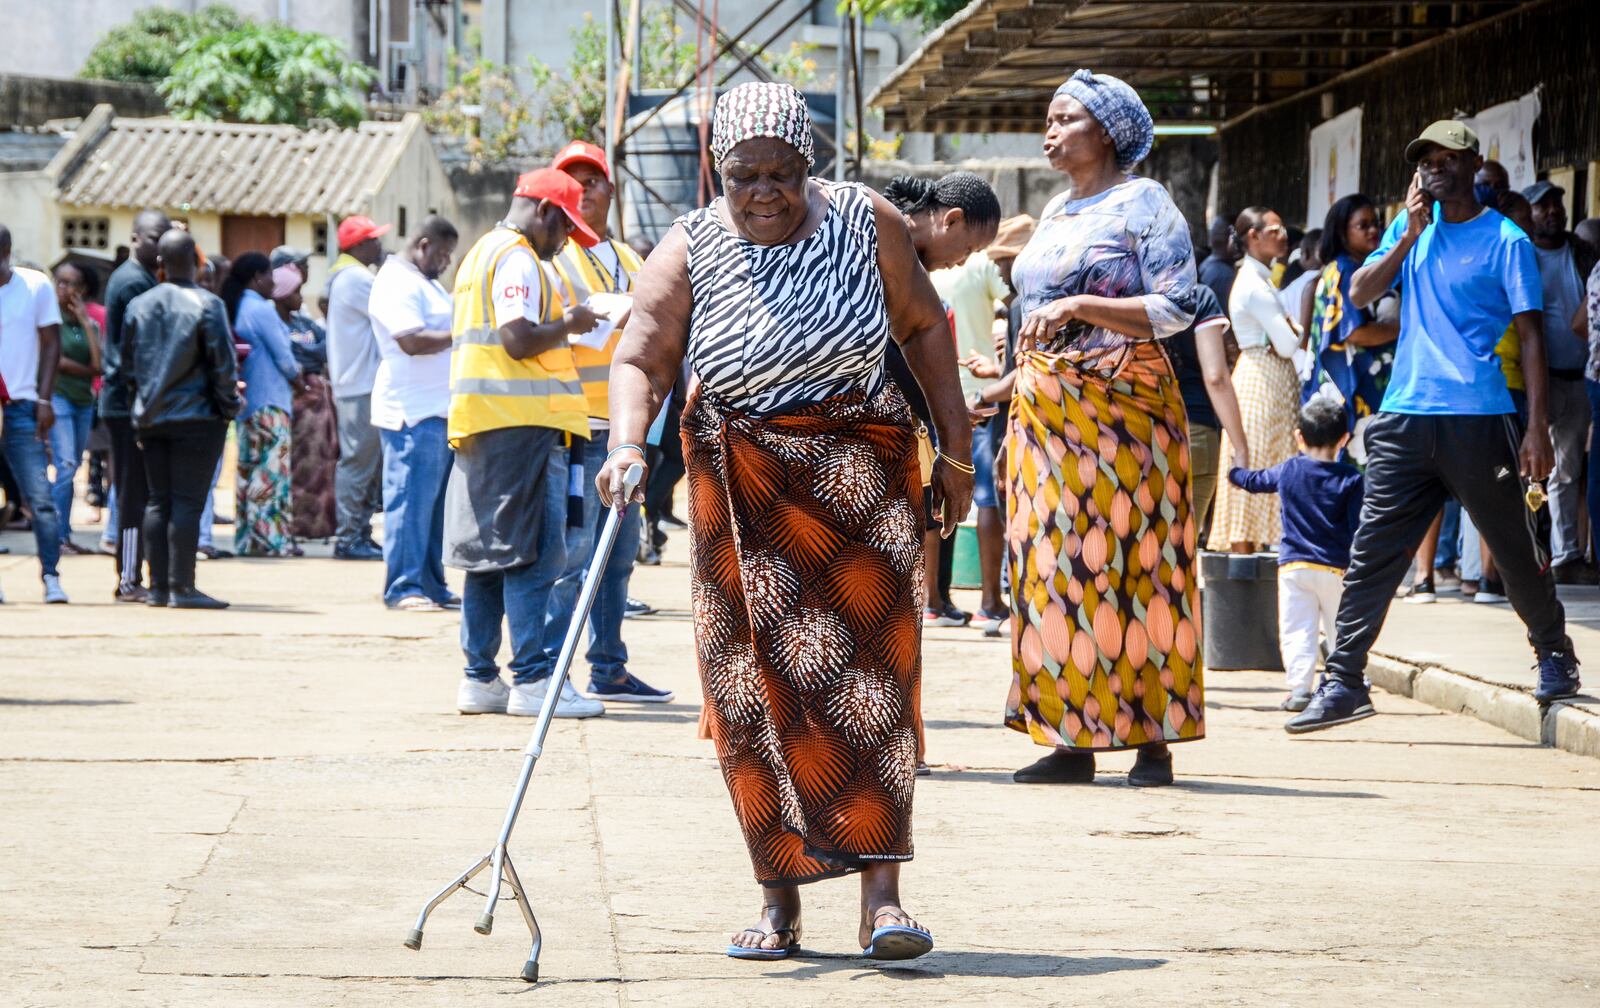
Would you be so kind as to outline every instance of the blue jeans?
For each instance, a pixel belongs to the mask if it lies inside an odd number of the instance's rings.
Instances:
[[[54,471],[51,492],[60,527],[60,539],[64,542],[71,537],[70,517],[74,494],[73,481],[86,449],[95,414],[94,402],[83,405],[75,405],[58,393],[51,398],[56,420],[50,432],[50,438]]]
[[[553,585],[542,634],[542,653],[533,678],[544,678],[553,672],[574,613],[583,578],[592,557],[597,533],[596,517],[603,517],[595,481],[607,453],[606,442],[598,438],[587,440],[580,449],[584,484],[582,524],[565,528],[566,562],[558,580]],[[568,483],[565,472],[561,482],[564,494]]]
[[[215,512],[214,508],[216,483],[220,480],[222,464],[222,459],[220,455],[211,479],[201,515],[197,543],[198,548],[214,548],[214,540],[213,529],[215,522]]]
[[[463,597],[461,641],[466,660],[465,672],[468,677],[487,682],[497,676],[502,620],[509,622],[513,655],[509,667],[517,684],[548,678],[553,664],[544,660],[542,640],[553,587],[566,567],[566,524],[567,450],[558,442],[546,461],[544,509],[538,541],[538,557],[534,562],[505,570],[467,573]],[[521,464],[521,460],[507,460],[507,464]]]
[[[972,433],[972,463],[975,470],[974,483],[973,506],[977,508],[998,508],[995,466],[997,453],[993,430],[997,426],[1003,426],[1003,421],[997,422],[998,414],[977,426]]]
[[[1456,498],[1449,498],[1444,505],[1440,536],[1434,563],[1436,571],[1458,563],[1461,555],[1460,544],[1460,530],[1461,508]]]
[[[49,453],[45,444],[36,437],[35,400],[16,400],[3,407],[4,429],[0,436],[0,447],[23,497],[32,513],[32,526],[43,577],[57,575],[61,546],[60,524],[48,474]]]
[[[108,486],[105,506],[103,510],[106,517],[100,539],[101,544],[105,551],[114,553],[116,541],[117,489],[115,483],[111,482]]]
[[[383,548],[386,571],[384,600],[389,606],[408,596],[423,596],[441,604],[450,597],[442,564],[445,489],[453,459],[444,418],[432,417],[396,430],[378,429],[382,448],[382,493],[385,521]]]
[[[1600,533],[1600,426],[1592,427],[1588,444],[1587,505],[1590,519],[1591,539]],[[1600,424],[1600,382],[1586,381],[1585,384],[1592,415],[1596,424]]]
[[[629,505],[621,521],[614,547],[604,570],[590,615],[590,641],[587,658],[591,668],[591,680],[599,682],[617,682],[625,677],[628,652],[621,635],[630,578],[636,562],[642,517],[642,505],[634,503]],[[609,514],[609,509],[599,508],[594,527],[595,542]]]

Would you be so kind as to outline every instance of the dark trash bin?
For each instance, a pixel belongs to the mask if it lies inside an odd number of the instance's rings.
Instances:
[[[1202,552],[1200,556],[1204,665],[1209,670],[1253,670],[1282,671],[1278,630],[1277,573],[1278,556],[1274,553],[1237,554],[1221,552]]]

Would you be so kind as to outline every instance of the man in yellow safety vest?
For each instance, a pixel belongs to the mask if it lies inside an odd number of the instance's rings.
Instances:
[[[457,694],[460,712],[537,715],[549,688],[550,666],[542,661],[541,640],[553,586],[565,569],[569,445],[588,439],[588,411],[569,340],[596,328],[602,318],[587,306],[567,303],[547,261],[559,254],[570,233],[581,245],[592,246],[600,239],[580,215],[581,186],[567,173],[546,168],[520,176],[506,217],[472,247],[458,267],[454,290],[453,347],[447,435],[455,454],[445,496],[445,564],[467,571],[462,610],[462,645],[467,665]],[[603,713],[603,704],[581,696],[567,683],[556,706],[556,716],[589,717]],[[497,660],[504,619],[511,629],[513,685],[499,679]]]
[[[605,515],[595,481],[607,453],[609,370],[626,316],[626,308],[610,313],[611,327],[602,327],[573,345],[573,353],[587,403],[591,438],[577,451],[584,472],[583,524],[567,528],[567,568],[553,590],[545,626],[541,669],[553,668]],[[614,702],[665,703],[674,700],[673,693],[653,687],[628,672],[621,625],[629,602],[627,591],[639,540],[640,505],[632,502],[627,509],[591,611],[588,659],[592,670],[588,690],[592,698]],[[590,248],[571,237],[554,261],[566,296],[574,303],[613,300],[632,291],[632,277],[643,266],[638,254],[622,242],[606,236]],[[571,176],[582,188],[581,215],[594,233],[604,236],[615,190],[603,149],[591,143],[574,140],[557,155],[552,166]]]

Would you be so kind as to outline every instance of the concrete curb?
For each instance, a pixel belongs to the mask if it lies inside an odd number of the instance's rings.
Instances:
[[[1587,700],[1557,702],[1546,707],[1539,704],[1530,693],[1433,666],[1416,666],[1394,657],[1371,654],[1366,673],[1371,682],[1387,691],[1451,712],[1467,714],[1524,739],[1580,755],[1600,758],[1600,707]]]

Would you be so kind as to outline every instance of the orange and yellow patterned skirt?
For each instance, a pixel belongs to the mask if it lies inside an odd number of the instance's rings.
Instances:
[[[758,881],[767,886],[793,885],[862,870],[875,861],[910,861],[921,664],[922,496],[911,415],[901,394],[891,383],[870,400],[860,391],[775,416],[751,417],[697,390],[687,399],[682,422],[689,500],[695,641],[705,700],[705,727],[713,739]]]
[[[1190,507],[1190,466],[1185,414],[1177,382],[1159,345],[1135,343],[1126,367],[1110,379],[1076,352],[1022,354],[1006,439],[1003,476],[1013,603],[1012,643],[1013,677],[1004,723],[1041,745],[1098,751],[1199,739],[1205,730],[1195,552],[1196,526]]]

